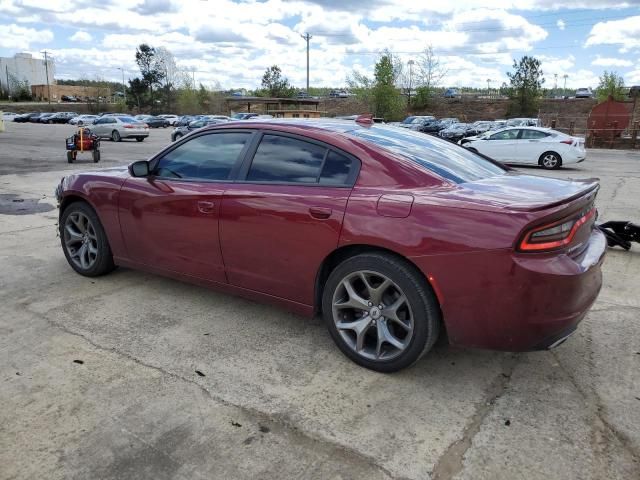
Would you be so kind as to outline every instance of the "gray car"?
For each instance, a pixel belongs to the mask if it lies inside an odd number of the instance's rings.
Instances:
[[[104,116],[95,120],[91,128],[92,132],[101,138],[109,138],[113,141],[117,142],[127,138],[135,138],[137,142],[141,142],[149,136],[149,129],[146,124],[128,116]]]

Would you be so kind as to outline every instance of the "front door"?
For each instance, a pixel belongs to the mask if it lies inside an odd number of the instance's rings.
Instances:
[[[258,145],[250,166],[245,166],[244,177],[225,191],[220,216],[220,236],[223,255],[229,283],[307,305],[312,305],[316,275],[323,259],[337,247],[347,201],[359,169],[359,161],[321,144],[285,135],[265,134]]]
[[[218,234],[218,224],[221,200],[233,170],[241,159],[245,148],[249,143],[252,132],[215,132],[192,137],[153,161],[151,175],[146,178],[129,178],[121,188],[119,204],[121,228],[130,260],[148,266],[217,282],[226,282]]]
[[[510,129],[500,131],[492,135],[486,140],[486,146],[483,146],[482,153],[496,160],[508,163],[518,163],[520,159],[518,152],[518,138],[520,130],[518,129]]]

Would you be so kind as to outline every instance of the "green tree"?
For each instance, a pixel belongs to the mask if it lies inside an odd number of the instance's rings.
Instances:
[[[129,107],[136,107],[140,113],[142,107],[146,102],[146,96],[148,92],[148,87],[146,83],[140,78],[137,77],[129,80],[128,94],[127,99],[127,103]]]
[[[399,119],[403,112],[403,104],[402,99],[395,85],[395,81],[399,70],[394,65],[394,58],[389,52],[385,52],[375,65],[374,72],[374,83],[372,91],[372,99],[374,114],[387,120],[394,120]]]
[[[296,90],[290,85],[288,79],[282,75],[281,69],[277,65],[273,65],[266,70],[262,78],[262,87],[265,94],[271,97],[292,97]]]
[[[507,75],[510,80],[510,95],[512,102],[509,115],[534,115],[537,111],[538,101],[542,92],[542,85],[544,82],[543,74],[540,61],[534,57],[524,56],[519,61],[514,61],[513,68],[515,72],[508,72]]]
[[[142,80],[149,90],[148,102],[153,108],[154,104],[153,87],[159,84],[165,76],[165,71],[162,66],[160,60],[156,54],[156,50],[155,48],[143,43],[136,50],[135,58],[142,76]]]
[[[8,74],[9,78],[9,90],[14,101],[28,101],[32,100],[32,95],[30,85],[27,79],[20,80],[15,76],[11,74]]]
[[[597,99],[602,102],[607,100],[609,96],[612,96],[614,100],[622,101],[624,98],[624,78],[616,73],[618,72],[610,72],[604,71],[602,76],[600,76],[600,81],[596,91]]]

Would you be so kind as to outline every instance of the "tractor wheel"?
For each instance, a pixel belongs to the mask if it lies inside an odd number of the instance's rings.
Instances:
[[[74,158],[73,153],[72,151],[67,151],[67,159],[68,163],[72,163],[74,162]]]
[[[93,150],[92,154],[93,160],[94,163],[98,163],[100,160],[100,150]]]

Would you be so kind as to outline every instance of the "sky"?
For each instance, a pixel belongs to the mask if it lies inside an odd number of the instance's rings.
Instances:
[[[306,83],[306,43],[300,35],[310,33],[310,86],[342,88],[353,70],[372,76],[374,63],[385,48],[405,60],[419,61],[421,52],[430,45],[446,73],[440,83],[444,87],[487,87],[487,79],[494,88],[505,82],[514,60],[530,54],[541,60],[546,87],[563,86],[565,81],[568,88],[596,87],[603,70],[615,71],[622,75],[627,85],[640,85],[640,0],[458,0],[454,1],[410,0],[171,0],[0,0],[0,56],[12,56],[18,52],[29,52],[40,59],[45,48],[55,60],[56,79],[101,79],[119,81],[137,76],[139,72],[135,63],[135,49],[141,43],[165,47],[173,53],[180,68],[192,73],[198,83],[211,87],[217,84],[224,88],[257,88],[266,68],[276,63],[294,86],[304,87]]]

